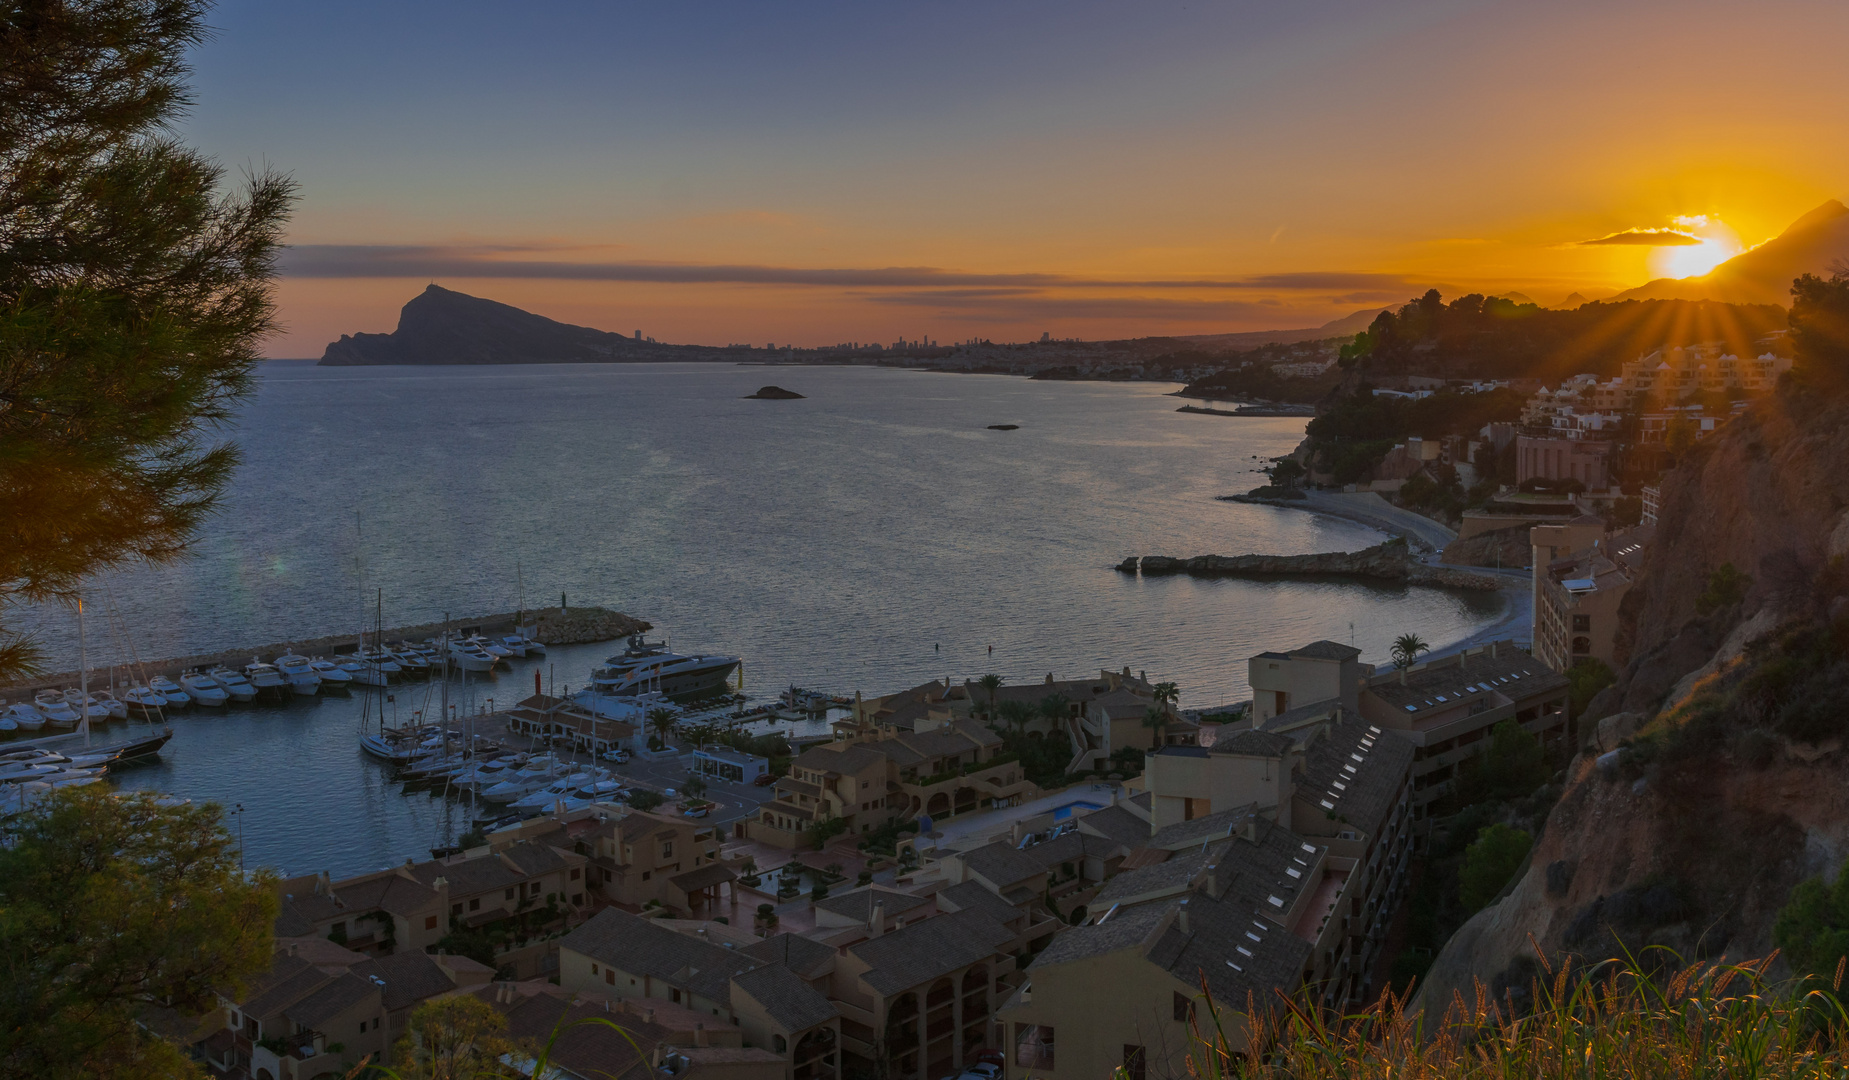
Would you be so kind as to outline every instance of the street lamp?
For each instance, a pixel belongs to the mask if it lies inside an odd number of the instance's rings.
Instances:
[[[244,840],[242,825],[242,817],[244,813],[244,808],[240,802],[234,805],[233,815],[236,819],[238,827],[238,840],[240,867],[242,873],[245,869]]]

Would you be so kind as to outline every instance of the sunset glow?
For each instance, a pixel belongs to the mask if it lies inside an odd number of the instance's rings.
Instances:
[[[200,93],[185,134],[228,165],[267,161],[301,180],[306,200],[292,227],[277,354],[313,356],[341,333],[389,331],[402,304],[430,281],[593,326],[697,343],[1129,336],[1310,326],[1424,292],[1520,292],[1543,304],[1613,295],[1657,277],[1699,274],[1844,190],[1849,144],[1805,134],[1841,129],[1849,103],[1810,86],[1849,31],[1849,8],[1790,5],[1688,18],[1683,7],[1422,3],[1165,6],[949,5],[908,10],[547,8],[512,20],[502,8],[464,3],[445,8],[437,48],[426,15],[400,6],[225,4],[214,12],[215,37],[196,51]],[[1697,245],[1584,246],[1588,238],[1697,220]],[[1689,84],[1682,59],[1722,45],[1732,64],[1756,77]]]

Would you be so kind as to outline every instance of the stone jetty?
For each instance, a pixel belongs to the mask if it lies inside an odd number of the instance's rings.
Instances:
[[[403,640],[419,641],[449,633],[478,632],[491,637],[513,632],[520,624],[533,628],[533,636],[544,645],[565,645],[609,640],[646,632],[653,624],[606,608],[592,607],[556,607],[510,612],[384,629],[383,636],[388,643]],[[352,651],[357,635],[350,633],[231,649],[213,653],[143,662],[136,669],[133,680],[165,674],[171,677],[196,668],[221,664],[240,669],[256,655],[268,659],[288,651],[310,656],[324,656]],[[0,688],[0,697],[16,699],[46,687],[59,688],[78,685],[77,671],[49,675]],[[99,664],[92,669],[93,686],[98,672],[107,672],[107,666]]]
[[[1128,557],[1116,567],[1119,571],[1149,576],[1184,573],[1195,576],[1326,578],[1354,578],[1492,592],[1502,584],[1494,577],[1450,567],[1427,565],[1413,556],[1402,541],[1391,541],[1353,553],[1325,553],[1283,556],[1250,554],[1233,556],[1206,555],[1184,558],[1161,556]]]

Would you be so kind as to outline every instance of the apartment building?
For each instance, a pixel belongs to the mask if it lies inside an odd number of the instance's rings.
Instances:
[[[1248,659],[1248,685],[1253,689],[1252,714],[1255,724],[1261,725],[1275,717],[1301,707],[1331,702],[1354,710],[1370,669],[1359,661],[1360,649],[1327,640],[1319,640],[1297,649],[1284,652],[1268,651]]]
[[[318,937],[279,938],[271,970],[253,980],[239,1002],[221,998],[221,1005],[202,1025],[211,1033],[195,1047],[205,1060],[223,1073],[265,1080],[308,1080],[323,1076],[345,1076],[369,1055],[375,1064],[389,1065],[391,1050],[414,1008],[425,1001],[471,990],[493,978],[493,970],[466,957],[405,951],[379,957],[363,954]]]
[[[522,983],[495,983],[474,993],[506,1016],[508,1037],[518,1046],[548,1045],[548,1080],[656,1080],[667,1075],[679,1080],[785,1080],[789,1070],[783,1057],[769,1050],[746,1046],[742,1027],[658,999],[616,1000],[589,992],[575,992],[548,983],[535,981]],[[521,1072],[531,1073],[530,1058],[514,1062]]]
[[[1535,601],[1533,609],[1533,645],[1535,657],[1554,671],[1563,673],[1580,661],[1594,658],[1616,669],[1615,645],[1620,605],[1641,569],[1646,547],[1654,535],[1654,525],[1644,525],[1606,535],[1601,527],[1593,538],[1579,537],[1582,547],[1568,548],[1558,536],[1538,528],[1530,532],[1535,551]],[[1552,556],[1544,560],[1541,555],[1545,549]]]
[[[1011,755],[1001,754],[1002,740],[985,726],[972,720],[942,719],[936,727],[913,730],[866,725],[836,740],[810,748],[794,760],[789,774],[775,782],[775,797],[744,827],[750,838],[793,849],[802,842],[804,831],[817,824],[838,820],[852,833],[868,832],[890,821],[925,815],[940,819],[988,805],[1007,804],[1038,791]]]

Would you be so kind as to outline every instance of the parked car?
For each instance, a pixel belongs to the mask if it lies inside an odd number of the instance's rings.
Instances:
[[[1003,1070],[1001,1065],[985,1061],[980,1061],[976,1064],[966,1067],[962,1075],[964,1078],[981,1077],[985,1080],[994,1080],[1001,1075]]]
[[[775,782],[776,777],[769,773],[765,773],[756,777],[753,781],[754,786],[770,786]]]
[[[710,807],[703,805],[689,808],[683,811],[682,816],[689,818],[704,818],[708,815]]]
[[[605,751],[601,756],[604,760],[619,764],[626,763],[629,759],[629,755],[624,751],[619,748]]]
[[[978,1051],[977,1058],[980,1064],[993,1066],[998,1075],[1005,1068],[1006,1057],[1002,1050],[994,1048],[985,1048]]]

